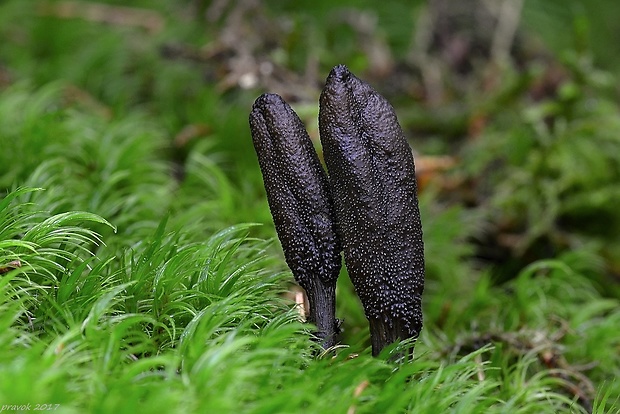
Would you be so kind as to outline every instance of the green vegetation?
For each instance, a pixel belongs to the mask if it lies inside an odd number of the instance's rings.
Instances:
[[[3,1],[0,6],[0,410],[12,413],[49,407],[54,412],[271,413],[283,412],[404,413],[620,413],[620,170],[620,105],[615,70],[618,45],[601,43],[618,15],[616,2],[549,1],[524,3],[514,47],[496,55],[470,53],[459,67],[433,48],[414,54],[413,33],[427,10],[421,2],[387,2],[377,11],[371,1],[351,2],[348,10],[320,0],[298,9],[252,2],[156,1]],[[344,319],[342,345],[323,353],[291,298],[292,280],[276,241],[247,124],[250,105],[262,91],[278,92],[292,102],[316,139],[316,103],[322,80],[336,63],[345,63],[392,101],[416,152],[427,263],[424,328],[411,363],[396,364],[389,358],[395,347],[372,359],[365,319],[346,274],[339,279],[337,316]]]

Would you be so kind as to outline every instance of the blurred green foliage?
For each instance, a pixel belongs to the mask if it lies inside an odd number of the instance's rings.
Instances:
[[[610,0],[525,1],[522,9],[506,8],[503,17],[517,17],[520,24],[504,60],[493,54],[494,31],[482,31],[493,17],[474,0],[453,7],[446,1],[338,2],[177,1],[5,1],[0,7],[0,301],[0,404],[55,403],[62,412],[428,412],[616,412],[620,393],[620,242],[619,183],[620,175],[620,111],[617,81],[620,6]],[[371,359],[366,321],[345,270],[339,280],[337,316],[343,318],[343,346],[322,354],[289,298],[290,276],[275,237],[247,124],[248,109],[260,92],[279,92],[292,103],[316,139],[317,100],[325,74],[341,62],[389,97],[414,148],[420,181],[427,268],[424,328],[413,363],[394,365],[387,354]],[[428,167],[447,160],[447,167]]]

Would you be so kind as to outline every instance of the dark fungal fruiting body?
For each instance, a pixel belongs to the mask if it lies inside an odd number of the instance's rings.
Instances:
[[[337,66],[330,72],[320,99],[319,125],[322,145],[330,182],[347,269],[369,321],[373,355],[379,354],[383,347],[398,340],[417,337],[422,327],[421,300],[424,282],[424,258],[421,221],[418,207],[414,160],[391,105],[369,85],[352,75],[345,66]]]
[[[341,247],[336,231],[335,217],[327,177],[302,122],[292,109],[280,96],[273,94],[264,94],[255,101],[250,116],[250,127],[261,170],[269,204],[278,236],[282,245],[286,261],[299,285],[306,291],[310,308],[308,320],[317,325],[317,335],[325,348],[333,346],[338,329],[335,314],[335,292],[336,282],[341,266]]]
[[[257,99],[250,115],[250,124],[273,218],[289,266],[298,282],[307,292],[310,305],[310,321],[316,323],[324,348],[334,345],[338,329],[335,317],[335,284],[341,264],[341,240],[348,272],[369,320],[373,355],[378,355],[385,346],[399,340],[418,337],[422,327],[421,299],[424,283],[424,253],[413,157],[391,105],[371,87],[351,74],[345,66],[337,66],[330,73],[320,99],[319,124],[325,159],[330,177],[326,176],[302,123],[290,107],[277,95],[263,95]]]

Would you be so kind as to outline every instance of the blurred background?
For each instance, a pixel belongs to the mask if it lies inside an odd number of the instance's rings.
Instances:
[[[428,280],[425,312],[428,322],[442,330],[459,321],[460,297],[473,294],[481,277],[498,286],[516,277],[526,266],[543,259],[558,259],[591,280],[603,296],[620,298],[620,114],[617,75],[620,64],[620,2],[609,0],[475,0],[383,1],[379,8],[374,1],[263,2],[256,0],[136,0],[132,1],[4,0],[0,3],[0,139],[0,191],[28,184],[62,191],[51,210],[86,209],[102,215],[119,227],[119,244],[124,231],[134,230],[169,211],[197,209],[196,219],[214,230],[244,222],[265,223],[254,231],[258,237],[275,237],[246,118],[255,98],[264,91],[281,94],[298,112],[318,146],[318,96],[331,67],[342,63],[384,95],[394,106],[415,154],[425,234]],[[354,296],[342,293],[338,313],[347,315],[345,333],[353,337],[367,325]],[[108,173],[109,161],[126,166],[122,177]],[[23,112],[23,94],[34,97],[36,105]],[[68,112],[84,114],[81,118],[59,124]],[[346,278],[341,278],[341,293],[352,290]],[[89,187],[108,192],[89,197]],[[100,124],[115,126],[102,136]],[[101,202],[116,193],[118,203]],[[121,158],[120,148],[136,158]],[[277,244],[272,253],[282,258]]]

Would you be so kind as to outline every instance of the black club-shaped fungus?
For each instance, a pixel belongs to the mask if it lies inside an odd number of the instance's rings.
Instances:
[[[329,179],[322,168],[303,124],[289,106],[277,95],[263,95],[256,100],[250,116],[250,125],[264,180],[270,207],[287,262],[299,284],[307,291],[310,307],[310,320],[316,324],[325,347],[334,346],[337,327],[335,316],[335,284],[341,264],[340,251],[342,246],[348,271],[369,320],[373,355],[377,355],[385,346],[398,340],[418,337],[422,327],[421,299],[424,283],[424,253],[413,157],[391,105],[371,87],[351,74],[345,66],[337,66],[330,73],[320,99],[319,125]]]
[[[369,85],[356,77],[343,65],[332,68],[320,98],[319,122],[321,139],[344,252],[345,261],[349,274],[369,320],[373,355],[377,355],[383,347],[398,340],[417,337],[422,327],[421,301],[424,282],[424,257],[421,222],[418,206],[414,159],[391,105]]]
[[[264,94],[255,101],[250,116],[250,127],[263,178],[268,200],[278,237],[282,245],[286,261],[298,283],[307,293],[309,305],[309,321],[316,324],[323,346],[327,348],[334,345],[338,328],[335,316],[335,287],[341,264],[341,246],[337,236],[334,211],[327,176],[321,165],[312,143],[299,117],[280,96],[273,94]]]

